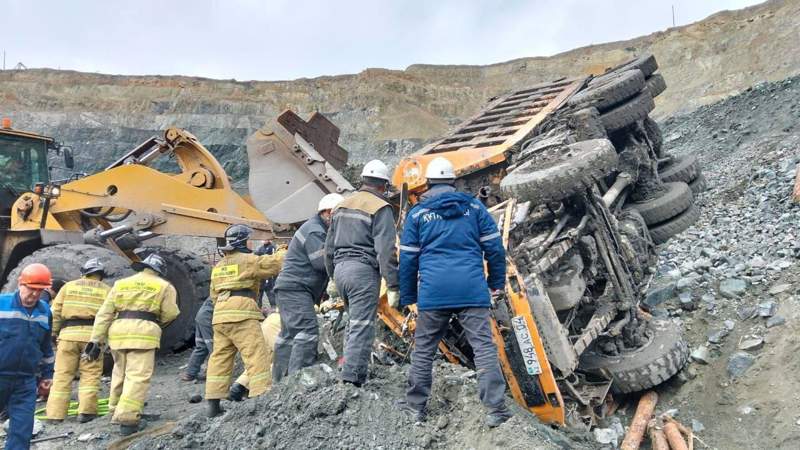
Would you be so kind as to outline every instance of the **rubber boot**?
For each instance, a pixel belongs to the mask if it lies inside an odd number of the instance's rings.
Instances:
[[[139,424],[120,424],[120,434],[123,436],[128,436],[135,433],[140,431],[146,427],[147,423],[145,420],[140,420]]]
[[[493,428],[497,427],[509,420],[513,415],[507,407],[503,406],[503,407],[497,410],[492,412],[487,415],[486,423],[488,427]]]
[[[85,414],[82,413],[78,414],[77,419],[79,423],[86,423],[91,421],[93,420],[98,416],[95,414]]]
[[[207,399],[208,408],[207,413],[207,417],[211,418],[216,417],[224,413],[224,411],[221,407],[220,403],[220,399]]]
[[[229,390],[229,394],[228,398],[232,401],[239,402],[243,400],[249,394],[249,390],[241,384],[234,382]]]

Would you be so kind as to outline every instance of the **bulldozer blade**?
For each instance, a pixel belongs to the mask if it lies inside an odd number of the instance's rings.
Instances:
[[[339,173],[334,164],[343,167],[347,160],[347,152],[337,144],[339,129],[320,114],[316,112],[307,123],[291,111],[286,111],[275,120],[271,121],[248,138],[247,145],[250,171],[249,178],[249,191],[253,203],[271,222],[279,224],[291,224],[304,221],[316,214],[318,201],[328,193],[345,194],[354,190],[351,184]],[[329,156],[335,163],[328,161]]]

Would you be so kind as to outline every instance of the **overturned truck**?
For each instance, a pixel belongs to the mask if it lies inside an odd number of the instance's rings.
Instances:
[[[688,351],[678,322],[653,318],[640,303],[656,264],[655,246],[688,228],[699,216],[692,197],[706,188],[695,157],[673,158],[663,152],[661,131],[649,116],[655,97],[667,88],[653,55],[645,55],[596,76],[557,80],[495,98],[485,108],[444,137],[402,160],[394,175],[401,210],[407,209],[425,189],[424,168],[434,157],[446,157],[456,168],[458,188],[479,197],[496,217],[507,251],[506,295],[493,305],[493,328],[504,374],[514,399],[547,422],[572,425],[589,424],[604,413],[609,393],[625,394],[651,388],[676,374],[687,363]],[[446,358],[472,367],[472,352],[455,318],[441,348]],[[393,310],[382,300],[378,313],[385,323],[410,344],[413,334],[414,311]]]

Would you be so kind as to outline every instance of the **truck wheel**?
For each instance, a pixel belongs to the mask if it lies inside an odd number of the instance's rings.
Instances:
[[[660,178],[663,182],[684,182],[688,184],[698,176],[699,169],[696,155],[686,155],[682,156],[676,157],[658,170]]]
[[[604,177],[615,168],[618,157],[613,145],[607,139],[593,139],[548,149],[536,154],[508,174],[501,182],[501,188],[506,195],[514,196],[523,201],[530,201],[536,205],[561,200],[593,184],[598,179]]]
[[[152,253],[156,252],[166,261],[167,269],[166,279],[172,283],[177,292],[177,301],[180,312],[179,316],[163,330],[162,335],[160,352],[174,351],[186,345],[192,338],[194,331],[194,321],[197,311],[209,295],[210,273],[210,266],[197,255],[183,250],[158,247],[148,247],[135,251],[141,259]]]
[[[648,226],[666,221],[678,215],[687,209],[693,202],[692,192],[686,183],[681,182],[663,183],[663,185],[666,189],[658,196],[644,201],[627,204],[626,208],[634,209],[641,214]]]
[[[635,95],[643,89],[645,85],[645,79],[641,71],[635,70],[628,70],[620,74],[594,86],[590,86],[583,91],[576,94],[569,99],[568,104],[579,108],[590,107],[594,107],[601,111],[607,110],[614,105],[618,104]]]
[[[667,87],[665,80],[661,74],[654,74],[646,79],[646,85],[648,90],[653,98],[657,97],[659,95],[665,91]]]
[[[697,221],[700,215],[700,210],[694,206],[690,206],[687,210],[668,221],[658,224],[649,226],[650,235],[655,244],[661,244],[666,242],[672,237],[684,231]]]
[[[589,372],[595,372],[606,371],[611,377],[613,381],[611,388],[614,393],[629,393],[649,389],[658,385],[670,378],[683,368],[688,359],[688,347],[682,335],[680,327],[673,321],[657,320],[653,319],[647,323],[647,342],[642,346],[636,349],[624,352],[619,355],[608,355],[600,353],[594,348],[587,349],[581,357],[578,369]]]
[[[609,133],[623,128],[647,117],[648,113],[654,109],[655,105],[652,97],[648,91],[644,89],[637,95],[626,102],[612,109],[601,115],[601,120]]]
[[[659,158],[663,157],[663,136],[659,126],[658,126],[657,122],[648,116],[643,120],[643,125],[646,135],[650,142],[653,151]]]
[[[3,288],[4,292],[10,292],[17,289],[17,280],[22,269],[32,263],[43,263],[51,270],[53,281],[53,290],[57,292],[66,282],[80,278],[80,268],[88,259],[97,258],[105,265],[107,277],[104,281],[110,285],[119,278],[131,275],[133,271],[128,260],[110,249],[86,244],[60,244],[41,248],[21,260],[17,267],[11,271]]]

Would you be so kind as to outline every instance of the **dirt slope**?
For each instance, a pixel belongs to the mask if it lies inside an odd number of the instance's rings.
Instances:
[[[658,112],[663,116],[692,109],[740,91],[757,82],[781,79],[800,72],[800,46],[796,45],[800,23],[800,0],[776,0],[743,10],[723,12],[696,23],[629,40],[581,48],[550,57],[525,58],[486,66],[447,66],[413,65],[405,70],[368,69],[358,74],[271,82],[151,76],[119,76],[52,70],[0,71],[0,115],[14,117],[16,125],[57,136],[78,149],[79,163],[89,172],[167,126],[176,125],[191,130],[223,160],[234,178],[242,180],[246,172],[243,156],[243,141],[252,131],[287,107],[306,115],[316,110],[327,114],[342,130],[342,142],[358,161],[374,156],[396,157],[418,148],[424,141],[438,135],[476,111],[489,97],[517,88],[565,76],[598,71],[643,52],[655,52],[670,89],[659,98]]]

